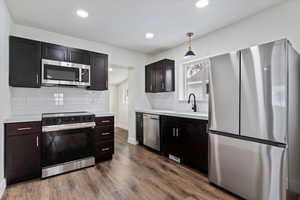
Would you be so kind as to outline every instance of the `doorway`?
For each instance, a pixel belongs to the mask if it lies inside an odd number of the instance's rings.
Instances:
[[[115,127],[118,128],[128,131],[129,124],[128,119],[128,107],[129,103],[128,92],[128,84],[129,72],[129,68],[120,66],[111,65],[109,68],[109,79],[108,83],[109,89],[109,111],[115,113]]]

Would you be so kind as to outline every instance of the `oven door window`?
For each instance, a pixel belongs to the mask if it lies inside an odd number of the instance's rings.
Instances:
[[[75,82],[79,82],[79,68],[65,67],[61,66],[49,65],[45,64],[47,65],[44,65],[44,79],[47,80],[67,81]]]
[[[72,130],[53,132],[43,133],[43,167],[58,164],[75,160],[87,157],[92,156],[92,144],[91,139],[92,129],[80,129],[76,130]]]

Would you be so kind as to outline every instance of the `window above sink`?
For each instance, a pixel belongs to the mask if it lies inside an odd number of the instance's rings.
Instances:
[[[179,75],[179,87],[178,96],[180,101],[187,101],[188,99],[188,95],[193,92],[196,96],[197,101],[208,101],[209,72],[210,60],[208,59],[200,59],[202,60],[197,60],[185,63],[184,63],[180,66]]]

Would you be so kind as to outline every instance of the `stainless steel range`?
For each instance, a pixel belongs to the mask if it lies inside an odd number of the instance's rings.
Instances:
[[[42,140],[43,145],[42,158],[42,178],[44,178],[79,169],[95,165],[95,159],[93,155],[93,151],[92,138],[93,130],[96,125],[95,120],[95,115],[87,112],[75,112],[71,113],[51,113],[43,114],[42,119],[42,133],[43,131]]]

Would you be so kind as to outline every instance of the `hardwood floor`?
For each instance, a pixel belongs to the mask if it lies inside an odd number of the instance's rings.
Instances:
[[[62,199],[66,200],[87,199],[91,200],[95,199],[108,200],[217,200],[234,200],[236,198],[215,187],[210,186],[206,177],[147,150],[137,145],[131,145],[127,143],[127,132],[121,129],[116,129],[116,151],[112,160],[101,163],[97,166],[42,180],[35,180],[14,185],[8,187],[3,198],[6,200],[58,200]]]

